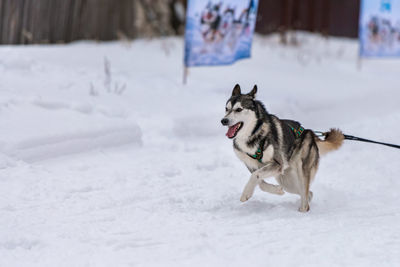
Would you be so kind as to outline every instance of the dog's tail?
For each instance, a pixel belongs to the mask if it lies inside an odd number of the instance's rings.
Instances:
[[[316,136],[316,141],[319,151],[319,153],[321,156],[326,154],[327,153],[340,148],[343,142],[344,138],[344,136],[341,130],[332,128],[329,132],[324,133],[325,139],[323,140],[317,137]]]

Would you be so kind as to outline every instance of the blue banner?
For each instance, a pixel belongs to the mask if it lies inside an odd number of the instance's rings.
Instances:
[[[361,4],[359,26],[360,54],[361,57],[395,57],[400,56],[400,0],[362,0]]]
[[[189,0],[188,5],[186,18],[185,41],[185,52],[184,61],[186,66],[217,65],[221,65],[232,64],[237,60],[250,57],[250,53],[257,12],[258,0],[217,0],[212,1],[198,0]]]

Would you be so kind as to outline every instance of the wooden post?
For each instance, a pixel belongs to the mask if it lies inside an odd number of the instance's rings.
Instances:
[[[187,66],[185,65],[184,64],[183,79],[183,83],[185,86],[187,82],[187,78],[189,70]]]
[[[358,41],[359,43],[358,55],[357,62],[357,69],[360,71],[362,67],[362,63],[361,50],[361,45],[360,36]]]
[[[361,22],[358,28],[358,44],[357,67],[358,71],[361,71],[362,65],[362,37],[360,29],[361,29]],[[361,12],[361,10],[359,11]],[[360,14],[361,17],[361,13]]]

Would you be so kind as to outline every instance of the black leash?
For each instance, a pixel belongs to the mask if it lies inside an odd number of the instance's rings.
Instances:
[[[400,145],[391,144],[382,142],[375,141],[367,139],[344,134],[344,139],[347,140],[358,141],[371,143],[383,145],[388,146],[395,148],[400,149]],[[326,134],[325,132],[318,131],[314,131],[314,132],[323,136],[327,135]]]
[[[395,148],[400,149],[400,145],[391,144],[382,142],[375,141],[358,137],[357,137],[350,135],[344,135],[345,139],[345,140],[349,140],[365,142],[373,143],[382,145],[389,146]]]

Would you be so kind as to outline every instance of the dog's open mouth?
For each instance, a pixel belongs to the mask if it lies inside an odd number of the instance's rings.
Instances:
[[[226,134],[227,137],[231,139],[235,137],[241,128],[243,124],[244,123],[240,122],[236,124],[232,126],[231,125],[228,129],[228,132]]]

